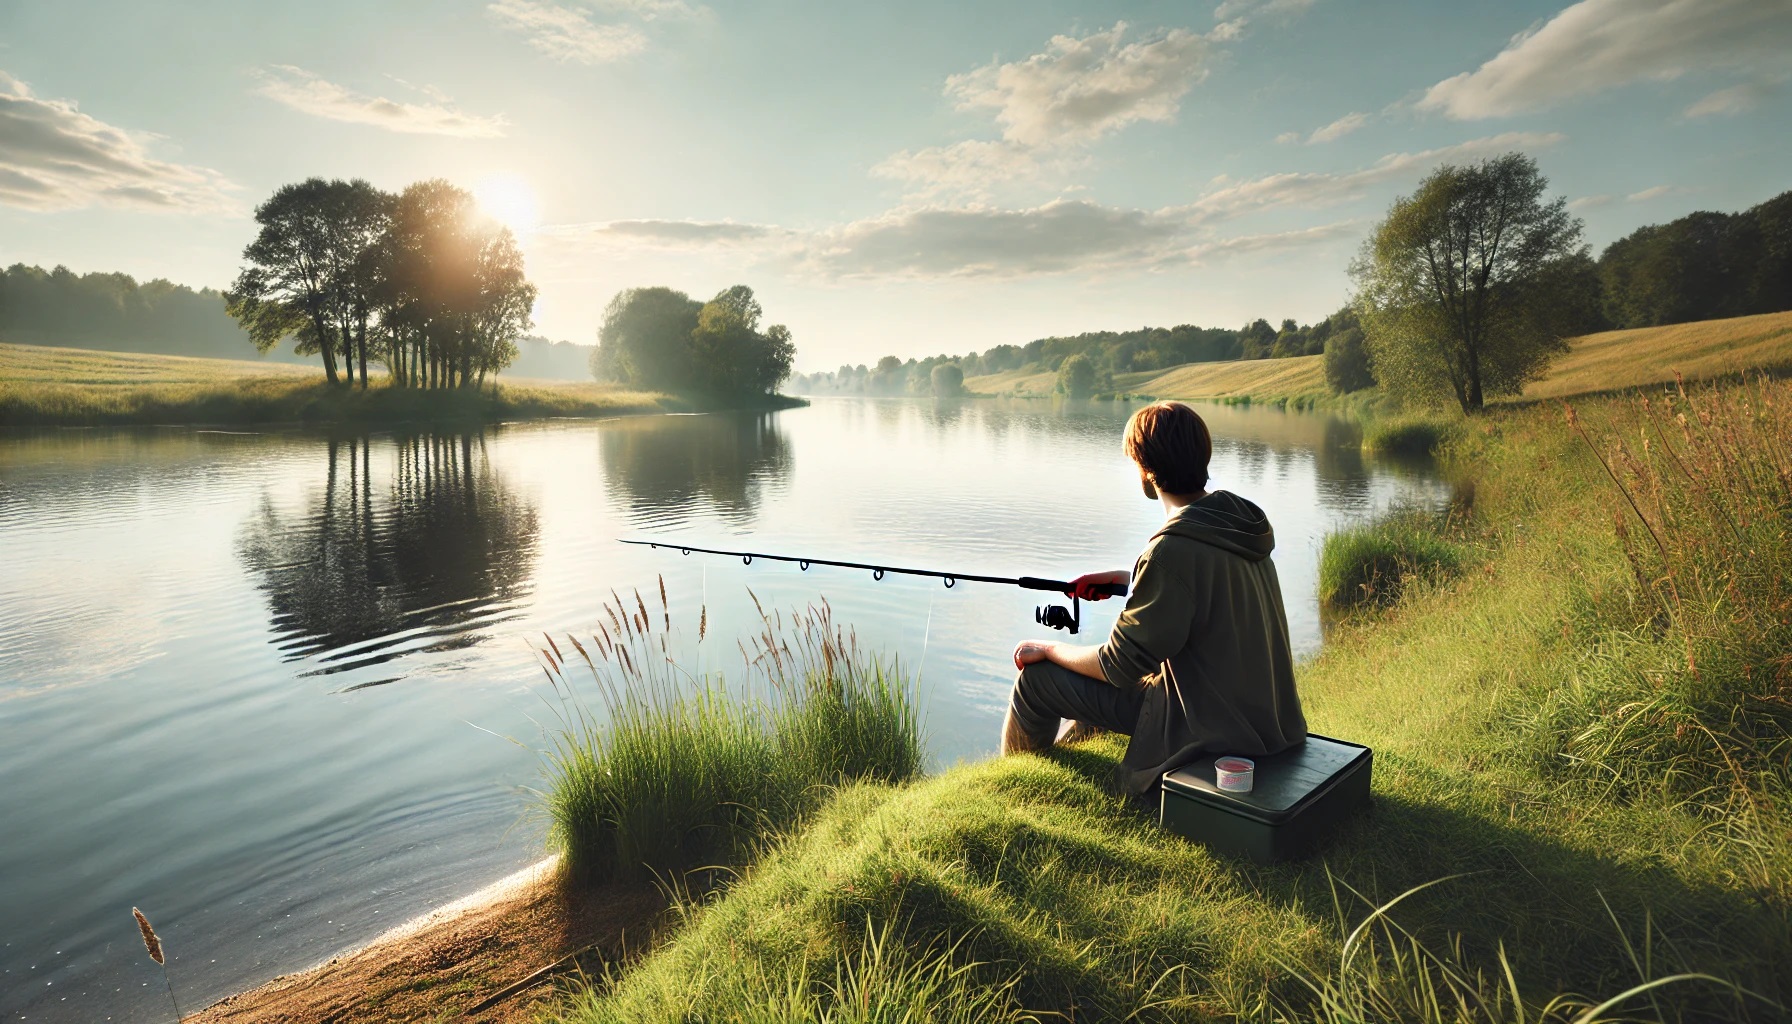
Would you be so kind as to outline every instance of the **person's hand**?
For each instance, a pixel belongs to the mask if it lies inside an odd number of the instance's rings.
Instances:
[[[1086,574],[1071,581],[1071,589],[1065,592],[1067,596],[1073,596],[1082,600],[1097,601],[1104,600],[1113,595],[1095,590],[1097,586],[1128,583],[1131,575],[1124,571],[1110,571],[1106,572]]]
[[[1023,669],[1028,665],[1047,660],[1052,643],[1048,642],[1027,640],[1018,644],[1013,653],[1013,660],[1017,670]]]

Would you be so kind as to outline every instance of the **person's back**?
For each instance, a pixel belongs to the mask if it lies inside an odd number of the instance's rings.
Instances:
[[[1142,551],[1133,571],[1092,574],[1078,579],[1079,596],[1094,597],[1088,585],[1131,581],[1131,594],[1107,641],[1098,648],[1027,642],[1016,648],[1015,661],[1020,670],[1004,734],[1004,751],[1038,749],[1053,742],[1062,719],[1131,735],[1121,779],[1127,792],[1142,793],[1163,774],[1205,753],[1271,754],[1301,743],[1307,731],[1296,691],[1284,609],[1273,561],[1274,532],[1260,508],[1235,494],[1205,491],[1212,442],[1199,415],[1182,403],[1158,403],[1135,414],[1127,429],[1127,452],[1139,464],[1146,495],[1163,500],[1168,518]]]

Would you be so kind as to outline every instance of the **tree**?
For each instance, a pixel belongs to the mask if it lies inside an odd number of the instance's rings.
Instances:
[[[1323,356],[1323,365],[1328,386],[1336,394],[1345,394],[1374,387],[1376,383],[1363,333],[1359,327],[1352,326],[1331,334],[1326,340]]]
[[[1239,331],[1240,349],[1240,357],[1246,359],[1255,359],[1266,358],[1270,356],[1277,334],[1276,330],[1265,320],[1260,318]]]
[[[1423,400],[1452,395],[1466,413],[1482,409],[1489,394],[1515,393],[1543,372],[1551,354],[1566,348],[1561,281],[1587,252],[1581,241],[1582,222],[1567,213],[1564,199],[1544,200],[1547,182],[1531,159],[1515,152],[1468,167],[1443,166],[1426,178],[1412,196],[1398,198],[1350,268],[1377,377],[1385,388]]]
[[[1064,360],[1059,369],[1056,387],[1058,392],[1077,399],[1086,398],[1093,394],[1097,378],[1097,371],[1093,361],[1085,354],[1078,353],[1070,356]]]
[[[437,387],[475,387],[517,355],[516,339],[529,328],[536,290],[525,278],[522,256],[510,231],[479,212],[472,194],[439,178],[410,185],[395,201],[390,228],[380,248],[378,279],[374,289],[387,339],[387,361],[397,383]]]
[[[955,397],[964,394],[964,373],[958,364],[949,362],[936,365],[931,369],[930,378],[932,394],[937,397]]]
[[[751,289],[743,284],[726,288],[700,309],[697,326],[691,334],[690,351],[697,387],[714,395],[752,396],[772,393],[789,375],[795,349],[787,326],[774,325],[762,333],[757,329],[762,310]]]
[[[905,384],[906,374],[901,358],[891,355],[880,359],[870,373],[868,385],[872,392],[882,394],[895,394],[900,392]]]
[[[368,182],[312,179],[282,187],[255,210],[259,234],[244,250],[245,265],[227,296],[227,309],[241,322],[260,351],[266,352],[291,332],[299,335],[295,352],[321,355],[328,382],[339,383],[337,355],[351,360],[355,352],[355,328],[365,307],[361,303],[370,248],[383,230],[384,199]],[[354,382],[353,363],[348,364],[348,380]]]
[[[607,306],[599,335],[599,347],[594,359],[601,363],[604,376],[633,386],[679,392],[694,384],[691,348],[692,333],[696,330],[703,304],[691,299],[686,293],[665,287],[629,288],[615,295]]]

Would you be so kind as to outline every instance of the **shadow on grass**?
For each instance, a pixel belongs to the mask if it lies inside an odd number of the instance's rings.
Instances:
[[[1391,916],[1431,949],[1448,949],[1458,940],[1465,961],[1497,966],[1502,947],[1528,997],[1541,1002],[1562,991],[1600,999],[1644,981],[1686,971],[1721,976],[1784,1006],[1792,998],[1792,983],[1783,966],[1792,962],[1792,922],[1787,908],[1772,906],[1727,888],[1689,881],[1639,850],[1633,857],[1616,857],[1571,845],[1549,835],[1548,817],[1502,806],[1478,787],[1406,758],[1378,751],[1373,807],[1341,829],[1326,846],[1304,860],[1269,866],[1215,856],[1216,867],[1253,896],[1307,918],[1341,920],[1350,928],[1380,905],[1419,885],[1459,875],[1399,904]],[[1665,1019],[1708,1020],[1779,1019],[1764,1001],[1740,1006],[1735,997],[1706,982],[1661,991],[1654,1011]],[[1049,757],[1098,786],[1108,787],[1116,762],[1099,746],[1060,748]],[[1155,797],[1122,802],[1118,813],[1173,844],[1185,841],[1156,829]]]

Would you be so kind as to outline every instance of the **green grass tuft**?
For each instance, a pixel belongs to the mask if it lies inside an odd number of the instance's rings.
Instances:
[[[753,662],[764,691],[728,686],[720,679],[687,677],[670,662],[670,622],[662,585],[660,623],[636,594],[638,608],[608,605],[609,623],[584,643],[570,636],[541,652],[551,677],[565,694],[577,693],[566,674],[569,661],[581,661],[593,677],[601,708],[572,697],[566,731],[551,758],[547,807],[551,821],[550,837],[570,875],[583,882],[679,875],[698,867],[739,863],[766,836],[789,827],[822,802],[831,787],[863,779],[901,781],[919,773],[923,756],[916,707],[909,684],[893,666],[860,653],[851,637],[833,626],[825,605],[794,615],[787,626],[768,619]]]
[[[1460,570],[1465,559],[1460,546],[1438,535],[1434,526],[1417,513],[1403,513],[1366,526],[1350,528],[1326,536],[1319,565],[1319,592],[1322,605],[1334,609],[1394,604],[1416,581],[1438,581]]]
[[[1402,456],[1425,456],[1434,454],[1460,430],[1459,421],[1434,414],[1407,414],[1389,417],[1370,419],[1363,427],[1362,450],[1378,454]]]

